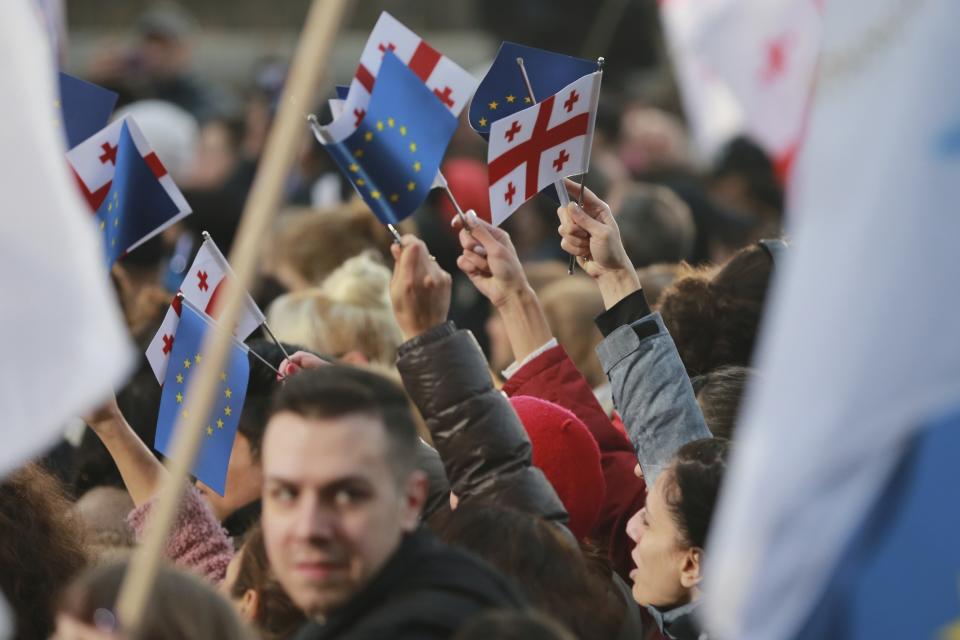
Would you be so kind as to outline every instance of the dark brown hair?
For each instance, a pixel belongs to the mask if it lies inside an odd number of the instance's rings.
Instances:
[[[306,617],[294,604],[275,578],[269,564],[265,549],[262,528],[257,523],[247,534],[239,552],[241,555],[236,579],[230,589],[231,598],[240,599],[249,590],[255,591],[258,596],[256,614],[253,621],[263,638],[270,640],[292,637],[298,628],[306,622]]]
[[[679,449],[672,463],[664,472],[667,482],[665,492],[666,502],[684,538],[683,543],[693,547],[704,549],[722,480],[725,473],[730,441],[717,438],[705,438],[688,443]]]
[[[486,640],[493,638],[500,640],[574,640],[574,636],[551,618],[534,611],[520,611],[495,610],[484,612],[472,618],[458,631],[452,640]]]
[[[755,369],[739,366],[724,366],[703,375],[695,377],[692,381],[697,400],[709,430],[714,437],[732,439],[745,389],[752,383],[756,376]]]
[[[85,566],[88,559],[84,544],[83,526],[72,514],[71,506],[57,480],[38,466],[31,464],[8,477],[0,486],[0,585],[17,619],[15,639],[47,638],[54,629],[54,598],[57,592]]]
[[[417,467],[417,430],[406,394],[401,387],[394,382],[369,370],[343,365],[327,365],[318,368],[304,371],[288,378],[273,396],[268,418],[278,413],[287,411],[306,418],[334,418],[354,414],[372,415],[381,419],[390,449],[389,461],[400,481],[405,481],[409,473]]]
[[[211,587],[196,577],[168,565],[160,569],[150,595],[150,602],[141,619],[139,640],[165,640],[173,637],[182,640],[251,640],[255,636],[241,621],[230,603]],[[103,624],[103,617],[111,617],[127,567],[127,562],[112,562],[88,569],[71,584],[62,597],[59,611],[87,624]]]
[[[493,505],[492,504],[464,504],[431,520],[430,525],[445,542],[467,549],[484,559],[513,581],[534,608],[554,618],[581,640],[588,640],[615,637],[624,616],[624,602],[613,589],[612,574],[608,567],[598,572],[592,570],[596,565],[585,560],[575,540],[563,527],[522,512]]]
[[[690,376],[703,374],[723,365],[749,366],[768,288],[772,267],[771,255],[759,245],[752,245],[737,252],[724,266],[714,273],[699,271],[678,280],[664,292],[660,305],[660,312]]]

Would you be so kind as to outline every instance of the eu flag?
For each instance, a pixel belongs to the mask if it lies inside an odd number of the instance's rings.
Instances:
[[[473,129],[486,139],[491,123],[533,105],[517,60],[521,58],[538,102],[558,92],[574,81],[599,69],[596,62],[508,42],[503,42],[489,70],[478,87],[471,101],[469,112],[469,122]]]
[[[136,146],[126,123],[124,122],[117,147],[111,148],[112,160],[115,164],[115,172],[109,192],[96,213],[103,239],[109,267],[127,251],[141,244],[158,233],[180,213],[180,209],[157,178]]]
[[[61,113],[63,129],[66,137],[67,149],[71,149],[99,131],[108,123],[118,98],[117,94],[101,87],[64,73],[60,71],[59,76],[60,98],[58,104]]]
[[[202,444],[192,472],[201,481],[222,496],[224,492],[228,465],[245,399],[249,376],[249,363],[246,346],[234,340],[226,363],[219,374],[219,383],[212,411],[205,422]],[[183,301],[180,321],[173,342],[173,347],[164,382],[155,439],[154,449],[168,456],[172,447],[174,430],[178,420],[188,417],[186,406],[191,379],[203,362],[202,346],[210,321],[187,301]]]
[[[326,148],[360,195],[383,224],[394,224],[412,214],[425,200],[450,140],[457,126],[457,119],[423,82],[420,78],[391,52],[386,51],[366,113],[358,129],[341,143],[328,144]]]

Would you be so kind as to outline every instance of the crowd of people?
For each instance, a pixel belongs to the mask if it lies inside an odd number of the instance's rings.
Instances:
[[[258,334],[250,339],[250,380],[222,496],[198,481],[183,497],[146,615],[138,623],[145,638],[618,638],[706,638],[697,615],[711,520],[735,435],[740,399],[758,373],[750,366],[771,274],[787,246],[779,237],[783,194],[770,160],[746,138],[732,141],[709,167],[696,162],[681,118],[644,96],[605,91],[587,183],[566,182],[573,204],[562,208],[540,195],[500,227],[490,226],[482,141],[463,123],[450,148],[443,170],[467,216],[458,216],[445,194],[435,191],[393,242],[304,128],[302,153],[251,292],[281,345]],[[152,449],[161,391],[145,359],[131,378],[48,453],[0,482],[0,586],[14,616],[17,638],[95,639],[121,637],[133,622],[116,618],[115,606],[130,553],[148,530],[167,470]],[[276,103],[284,66],[265,63],[246,92],[226,92],[190,73],[191,21],[170,7],[142,18],[134,55],[105,52],[89,70],[90,79],[120,91],[126,112],[134,112],[196,212],[118,262],[112,277],[132,337],[143,351],[155,333],[205,229],[228,253]],[[575,273],[567,275],[567,257],[576,257]]]

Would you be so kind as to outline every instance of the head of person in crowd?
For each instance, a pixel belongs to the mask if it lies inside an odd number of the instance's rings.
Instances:
[[[245,400],[228,466],[224,495],[221,496],[198,480],[197,486],[217,518],[226,523],[231,516],[237,515],[236,523],[231,522],[228,529],[232,535],[241,534],[256,518],[258,511],[254,506],[260,498],[263,478],[261,459],[261,448],[267,420],[267,411],[272,394],[280,386],[275,373],[252,355],[248,355],[250,366],[250,375]],[[260,355],[277,368],[285,357],[279,346],[272,342],[262,339],[255,339],[248,342],[249,348]],[[247,518],[240,511],[253,504]],[[297,348],[285,343],[288,354],[294,352]]]
[[[327,277],[321,287],[288,293],[274,301],[268,312],[268,319],[277,335],[284,340],[296,340],[312,351],[353,364],[377,363],[386,366],[394,366],[398,347],[404,340],[394,316],[389,297],[390,270],[379,261],[377,254],[367,251],[349,259]]]
[[[610,195],[610,205],[615,214],[624,248],[634,267],[639,269],[657,263],[673,263],[688,260],[692,257],[696,234],[696,228],[689,206],[667,187],[633,182],[629,182],[618,186]]]
[[[694,377],[691,381],[706,423],[712,434],[718,438],[733,439],[737,421],[745,391],[755,381],[757,374],[755,369],[739,366],[724,366],[702,375]]]
[[[55,612],[54,595],[87,565],[88,559],[83,526],[75,516],[70,503],[56,480],[37,465],[28,465],[7,477],[0,485],[0,587],[12,611],[17,613],[15,640],[30,640],[49,637],[54,628]]]
[[[748,138],[740,136],[733,139],[722,148],[710,171],[709,180],[710,194],[721,206],[751,215],[759,221],[766,236],[778,234],[784,203],[784,191],[773,161],[761,147]]]
[[[662,263],[651,265],[637,270],[637,274],[644,292],[646,300],[652,309],[658,309],[664,291],[683,274],[687,273],[687,268],[681,263]]]
[[[569,529],[579,541],[587,538],[596,522],[605,497],[606,486],[601,465],[600,451],[595,439],[586,426],[575,414],[556,404],[531,396],[512,396],[510,402],[520,419],[532,445],[533,465],[542,470],[562,501],[569,515]]]
[[[631,176],[635,176],[665,168],[690,167],[693,163],[690,141],[685,127],[678,117],[665,111],[640,104],[636,104],[625,109],[621,117],[619,148],[619,158]]]
[[[195,153],[182,186],[187,189],[202,191],[214,191],[223,187],[235,172],[240,159],[240,148],[243,132],[243,123],[239,119],[222,116],[208,120],[200,126]]]
[[[323,211],[302,208],[285,211],[280,217],[272,242],[268,245],[263,266],[264,271],[275,278],[290,292],[320,285],[325,278],[349,258],[369,249],[374,249],[389,260],[390,234],[369,211],[359,198],[343,206]]]
[[[631,572],[634,598],[638,604],[652,606],[662,610],[680,606],[699,599],[706,540],[726,466],[729,443],[724,439],[709,438],[690,442],[680,448],[667,468],[660,473],[648,493],[645,507],[632,517],[627,526],[628,535],[637,544],[631,554],[637,569]]]
[[[763,311],[773,267],[773,258],[770,252],[760,244],[754,244],[739,251],[718,270],[699,270],[679,279],[663,293],[660,303],[660,311],[690,376],[703,374],[723,365],[749,366]]]
[[[276,577],[293,602],[311,617],[322,616],[343,606],[378,574],[400,545],[404,535],[416,529],[427,494],[426,475],[417,469],[417,433],[405,392],[394,383],[369,371],[338,365],[309,369],[289,378],[274,395],[263,445],[263,530],[267,554]]]
[[[139,37],[137,53],[137,62],[142,73],[152,80],[163,81],[173,79],[187,72],[190,66],[192,50],[191,41],[197,26],[193,16],[177,3],[169,2],[156,3],[140,16],[136,24]]]
[[[171,566],[163,566],[159,569],[148,603],[139,622],[141,632],[137,637],[143,640],[164,640],[172,638],[183,640],[251,640],[256,636],[240,619],[228,601],[201,579]],[[78,637],[89,637],[76,632],[78,624],[105,630],[120,630],[113,611],[127,570],[127,562],[111,562],[89,568],[78,576],[61,595],[57,614],[57,640],[72,640]]]
[[[472,618],[458,631],[452,640],[486,640],[493,638],[500,640],[575,640],[574,636],[560,624],[544,614],[534,611],[511,611],[495,610],[482,613]]]
[[[135,506],[128,492],[122,488],[111,486],[97,486],[87,492],[74,503],[73,508],[87,532],[87,546],[89,554],[92,558],[101,558],[128,553],[136,543],[133,530],[125,519]]]
[[[460,504],[456,510],[439,514],[429,524],[445,542],[471,551],[499,570],[518,586],[532,607],[554,618],[578,638],[585,640],[616,637],[624,612],[624,603],[619,594],[613,590],[609,568],[596,571],[594,565],[587,562],[577,544],[564,528],[523,512],[490,504]]]
[[[266,553],[261,526],[255,525],[244,537],[242,546],[230,562],[221,588],[235,606],[242,619],[256,627],[264,640],[279,640],[292,637],[306,621],[304,614],[293,603],[273,574]]]
[[[502,319],[498,313],[491,309],[484,327],[489,340],[489,350],[488,359],[491,369],[498,374],[506,369],[513,361],[513,353]],[[524,269],[527,275],[527,279],[531,287],[540,297],[544,289],[552,283],[567,277],[567,265],[559,260],[544,260],[525,264]]]
[[[587,277],[579,275],[574,277],[566,276],[551,283],[540,292],[540,301],[553,334],[591,386],[595,389],[606,385],[608,381],[594,349],[603,339],[593,320],[604,310],[602,298],[595,284]]]

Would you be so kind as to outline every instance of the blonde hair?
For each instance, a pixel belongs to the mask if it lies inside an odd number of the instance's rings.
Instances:
[[[602,298],[595,284],[587,277],[579,275],[558,280],[545,287],[540,295],[541,303],[553,334],[592,387],[596,388],[607,381],[606,376],[595,352],[595,348],[603,338],[594,323],[594,318],[604,310]]]
[[[338,356],[355,351],[361,353],[367,360],[391,367],[395,364],[397,349],[404,339],[394,316],[389,296],[390,270],[379,262],[374,252],[365,252],[347,260],[326,279],[321,287],[308,289],[283,295],[272,303],[266,317],[278,339],[299,345],[324,355]]]

